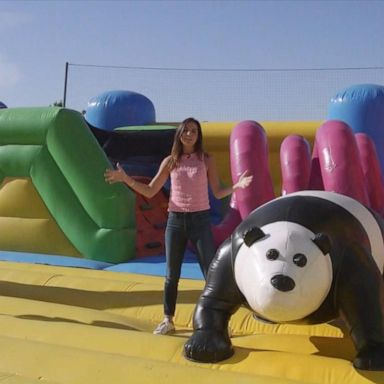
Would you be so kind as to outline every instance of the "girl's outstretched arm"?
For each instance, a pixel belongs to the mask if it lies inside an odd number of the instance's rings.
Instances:
[[[248,171],[243,172],[240,176],[237,182],[232,186],[223,188],[220,184],[220,182],[215,162],[213,156],[207,156],[206,161],[208,172],[208,178],[211,189],[213,194],[217,199],[221,199],[233,193],[235,189],[241,188],[245,188],[249,186],[253,179],[253,175],[249,175]]]
[[[149,184],[142,183],[135,180],[129,175],[125,172],[122,166],[118,162],[116,168],[117,169],[107,169],[104,174],[105,181],[111,184],[118,182],[123,182],[129,187],[136,192],[148,198],[152,197],[159,192],[166,182],[169,176],[169,170],[168,165],[170,157],[168,155],[162,162],[157,173],[150,182]]]

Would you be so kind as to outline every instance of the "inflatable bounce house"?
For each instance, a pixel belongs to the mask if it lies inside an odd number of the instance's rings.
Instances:
[[[160,162],[170,151],[177,122],[164,124],[157,122],[154,104],[146,96],[130,91],[108,91],[90,100],[85,114],[63,108],[0,108],[0,273],[1,343],[4,352],[0,361],[0,381],[7,383],[176,383],[276,383],[348,384],[384,383],[384,295],[383,276],[384,254],[383,236],[384,194],[382,178],[384,163],[384,86],[364,84],[349,87],[337,93],[330,101],[328,115],[323,121],[295,122],[206,122],[202,124],[206,151],[214,154],[222,184],[234,183],[245,169],[255,176],[250,188],[236,191],[227,201],[216,201],[211,195],[212,226],[218,251],[205,284],[193,251],[188,249],[184,259],[175,319],[176,333],[171,336],[153,336],[152,331],[163,316],[162,292],[165,268],[163,236],[167,215],[168,185],[154,198],[149,200],[137,195],[124,185],[104,183],[104,171],[119,162],[135,178],[147,182],[156,172]]]

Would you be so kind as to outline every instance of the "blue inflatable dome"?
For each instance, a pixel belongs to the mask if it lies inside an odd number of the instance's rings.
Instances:
[[[90,99],[86,110],[85,117],[86,121],[92,126],[102,130],[111,131],[119,127],[137,125],[148,125],[156,122],[155,109],[153,103],[145,95],[130,91],[116,90],[114,91],[108,91]]]
[[[328,118],[330,120],[340,120],[348,124],[355,133],[361,132],[370,136],[373,140],[375,144],[380,162],[382,173],[384,170],[384,86],[373,84],[359,84],[344,89],[339,92],[330,100]]]
[[[0,109],[7,108],[7,107],[4,103],[0,101]]]

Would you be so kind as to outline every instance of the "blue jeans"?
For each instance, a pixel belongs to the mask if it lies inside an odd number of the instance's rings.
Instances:
[[[205,278],[210,264],[215,254],[215,246],[211,226],[209,210],[203,211],[181,213],[177,212],[169,212],[165,234],[166,265],[166,277],[164,289],[164,314],[170,316],[175,314],[178,286],[184,254],[189,239],[196,248],[199,265]]]

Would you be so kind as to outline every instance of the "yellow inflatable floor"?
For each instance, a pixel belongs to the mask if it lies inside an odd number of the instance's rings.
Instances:
[[[254,320],[251,313],[242,307],[231,319],[232,341],[235,347],[235,355],[226,361],[216,364],[199,364],[188,361],[182,356],[183,344],[191,333],[191,322],[194,306],[203,286],[203,281],[181,280],[176,319],[177,333],[172,336],[156,336],[151,333],[154,327],[162,318],[162,300],[163,278],[144,275],[19,263],[0,262],[0,383],[30,384],[35,383],[59,384],[180,383],[240,383],[267,384],[288,383],[349,384],[384,383],[384,373],[359,371],[354,369],[351,362],[355,352],[349,337],[336,325],[323,324],[316,326],[269,325]]]

